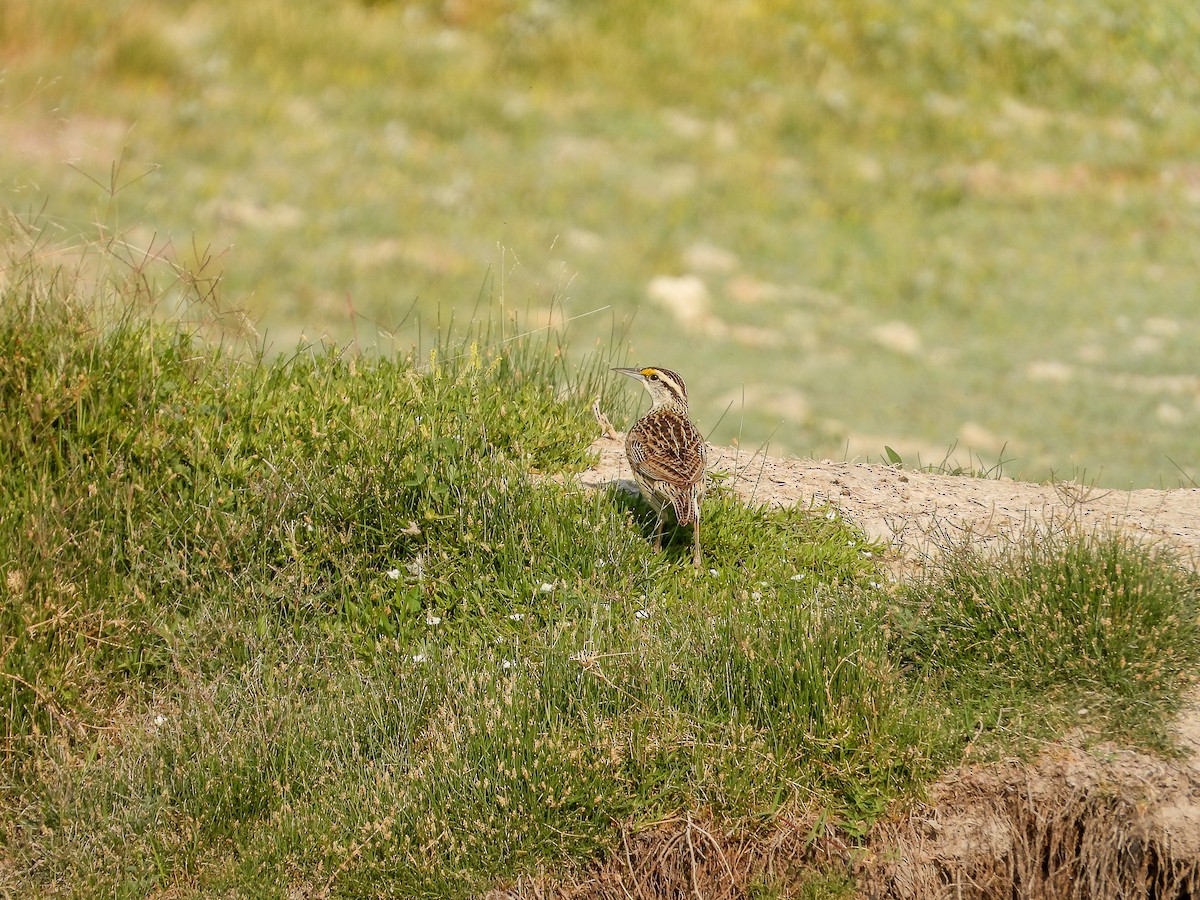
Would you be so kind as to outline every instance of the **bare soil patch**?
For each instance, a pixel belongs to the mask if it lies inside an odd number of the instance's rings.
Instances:
[[[685,818],[624,836],[621,852],[569,878],[529,878],[492,894],[491,898],[727,898],[753,896],[757,883],[802,882],[824,866],[853,872],[860,895],[877,900],[925,900],[929,898],[1192,898],[1200,894],[1200,692],[1177,721],[1181,758],[1166,759],[1122,747],[1082,749],[1065,742],[1051,745],[1032,762],[1013,760],[959,768],[932,786],[926,802],[900,811],[877,824],[861,847],[853,848],[809,822],[777,822],[765,833],[723,833],[711,824]],[[832,506],[888,547],[894,575],[900,579],[916,573],[942,549],[965,541],[998,549],[1033,529],[1116,529],[1137,539],[1169,544],[1194,568],[1200,561],[1200,490],[1097,490],[1073,484],[1042,484],[909,472],[887,466],[751,456],[730,448],[710,447],[710,465],[738,495],[750,503]],[[635,489],[625,459],[621,435],[611,432],[593,444],[599,461],[577,478],[584,486]]]
[[[871,537],[888,543],[897,575],[916,573],[927,558],[945,547],[969,540],[977,545],[998,547],[1020,538],[1028,529],[1115,529],[1141,540],[1163,542],[1177,548],[1192,567],[1200,567],[1200,489],[1118,491],[1070,483],[1032,484],[1005,478],[979,478],[914,472],[883,465],[777,458],[709,445],[710,468],[746,502],[770,505],[827,505],[839,510]],[[591,446],[598,455],[597,464],[579,476],[580,483],[594,488],[614,484],[636,491],[620,437],[604,436]]]

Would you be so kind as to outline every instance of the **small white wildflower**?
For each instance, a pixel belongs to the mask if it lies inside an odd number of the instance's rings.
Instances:
[[[439,625],[442,618],[430,612],[425,619],[426,624],[433,626]]]
[[[868,583],[870,588],[877,589],[882,589],[883,585],[878,582],[873,581]]]
[[[554,583],[542,583],[538,589],[540,593],[551,593],[555,587]]]
[[[862,550],[861,555],[865,558],[873,558],[873,553],[868,550]]]
[[[1089,708],[1081,708],[1077,710],[1077,715],[1082,716],[1086,716],[1089,712]]]
[[[718,576],[718,570],[714,569],[709,569],[709,572],[710,576]]]
[[[160,714],[157,714],[154,719],[154,724],[156,727],[160,727],[166,723],[167,721],[166,717]]]
[[[762,593],[755,591],[750,594],[751,599],[757,601],[762,599]]]
[[[306,523],[305,525],[305,529],[307,532],[311,532],[315,529],[311,523]]]
[[[635,618],[644,620],[649,618],[651,614],[650,614],[649,610],[643,608],[636,611],[635,614]]]
[[[425,653],[419,653],[421,654],[416,654],[411,657],[414,663],[423,663],[427,657]]]
[[[390,569],[385,573],[388,578],[392,580],[396,580],[400,578],[401,573],[399,569],[394,568]]]
[[[508,615],[508,619],[512,621],[519,621],[523,619],[525,615],[524,613],[518,613],[520,612]]]
[[[837,518],[837,514],[832,509],[826,513],[825,518],[828,520],[834,520]]]
[[[801,572],[794,575],[790,577],[790,580],[798,582],[802,581],[806,578],[806,573]]]
[[[852,547],[856,546],[856,542],[853,540],[848,540],[847,542],[847,546]]]
[[[501,664],[504,670],[510,669],[515,666],[515,662],[508,659],[504,659]]]

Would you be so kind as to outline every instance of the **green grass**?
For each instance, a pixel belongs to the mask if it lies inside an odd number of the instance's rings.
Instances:
[[[1173,486],[1197,478],[1195,377],[1200,331],[1193,291],[1197,221],[1193,150],[1200,138],[1200,18],[1190,0],[1168,0],[1140,10],[1118,2],[919,2],[719,3],[425,2],[282,2],[132,0],[102,8],[77,0],[1,0],[0,185],[6,206],[30,216],[42,209],[68,244],[105,232],[186,260],[194,241],[223,260],[226,297],[250,309],[275,352],[288,352],[302,336],[402,348],[449,309],[469,319],[477,298],[577,319],[576,362],[608,335],[610,318],[634,323],[632,357],[683,371],[705,431],[735,402],[714,437],[822,457],[877,456],[885,443],[906,458],[936,459],[956,441],[967,464],[991,468],[1005,449],[1010,474],[1033,480],[1085,471],[1102,486]],[[659,275],[700,277],[712,301],[679,342],[677,317],[647,291]],[[917,340],[897,343],[875,329],[897,321]]]
[[[1018,721],[1022,731],[1055,733],[1073,718],[1121,730],[1166,747],[1152,725],[1176,707],[1179,688],[1193,677],[1200,626],[1196,576],[1162,550],[1138,545],[1116,534],[1031,541],[1005,551],[997,564],[967,546],[943,562],[935,580],[907,588],[894,608],[895,649],[903,667],[947,699],[946,715],[975,720],[980,728]],[[1165,646],[1191,648],[1177,656]]]
[[[634,398],[596,353],[577,363],[554,335],[526,336],[509,320],[394,357],[309,345],[273,357],[204,338],[198,322],[220,325],[218,300],[203,277],[99,247],[77,273],[48,267],[13,236],[0,301],[0,524],[0,858],[0,887],[25,895],[283,895],[329,889],[334,896],[468,896],[521,873],[566,871],[614,848],[619,833],[692,810],[732,827],[812,814],[853,841],[894,801],[909,798],[965,752],[1026,751],[1063,729],[1166,747],[1164,726],[1199,658],[1196,579],[1161,552],[1083,536],[1032,545],[997,564],[957,555],[939,577],[911,588],[886,587],[875,546],[830,510],[746,508],[718,488],[705,503],[705,570],[692,570],[686,533],[657,555],[649,549],[650,511],[616,490],[588,492],[548,478],[586,465],[595,395],[618,420],[632,415]],[[814,889],[843,883],[837,872],[814,875]],[[164,314],[184,303],[185,320]]]

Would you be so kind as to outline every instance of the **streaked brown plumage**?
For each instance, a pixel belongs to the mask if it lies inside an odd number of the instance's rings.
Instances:
[[[668,506],[672,509],[679,524],[693,526],[693,563],[698,569],[701,565],[700,534],[701,503],[705,486],[706,445],[703,436],[689,418],[686,388],[678,373],[661,367],[617,368],[613,370],[641,380],[652,398],[652,408],[630,428],[626,435],[626,452],[636,481],[642,494],[658,514],[653,548],[660,550]]]

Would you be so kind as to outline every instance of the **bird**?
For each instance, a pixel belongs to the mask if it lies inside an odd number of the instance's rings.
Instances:
[[[651,395],[652,407],[627,431],[625,444],[627,457],[640,492],[658,514],[653,547],[660,551],[668,506],[672,509],[679,525],[693,525],[693,565],[701,568],[700,523],[702,498],[705,490],[706,447],[703,435],[690,419],[685,382],[677,372],[658,366],[640,368],[612,368],[616,372],[638,379]]]

